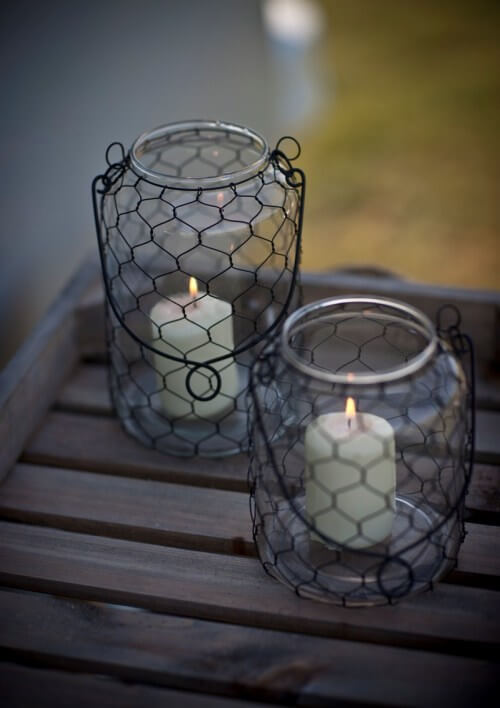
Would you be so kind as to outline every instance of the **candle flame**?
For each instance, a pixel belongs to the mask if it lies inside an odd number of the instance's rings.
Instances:
[[[191,276],[189,280],[189,292],[190,296],[194,299],[198,294],[198,286],[196,278],[195,278]]]
[[[345,413],[349,421],[350,420],[356,415],[356,408],[354,399],[352,397],[348,397],[346,401]]]

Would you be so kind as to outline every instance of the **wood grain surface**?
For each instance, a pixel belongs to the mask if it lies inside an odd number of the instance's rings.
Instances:
[[[265,575],[257,559],[167,547],[0,521],[0,582],[7,586],[67,595],[85,599],[127,604],[170,613],[319,635],[405,646],[410,646],[478,656],[497,651],[500,645],[500,618],[497,592],[440,583],[434,592],[427,592],[393,607],[372,608],[348,612],[342,608],[328,606],[298,597]]]
[[[88,263],[81,268],[76,277],[64,290],[34,331],[14,357],[0,374],[0,481],[11,467],[24,447],[27,438],[40,423],[62,385],[79,360],[78,331],[75,311],[80,298],[96,280],[96,270],[93,263]]]
[[[67,530],[157,544],[215,552],[251,556],[255,556],[247,494],[227,491],[88,473],[58,468],[19,464],[13,470],[0,488],[0,517],[31,524],[41,524]],[[500,527],[470,523],[466,525],[467,535],[461,550],[457,569],[447,581],[454,582],[460,576],[460,583],[488,587],[498,583],[500,575]]]
[[[112,411],[106,380],[102,286],[95,285],[96,267],[86,267],[12,366],[13,381],[0,380],[5,409],[0,424],[5,479],[0,486],[0,702],[5,708],[87,706],[185,706],[189,708],[233,708],[274,705],[333,706],[493,706],[500,651],[500,378],[492,373],[497,351],[498,294],[438,289],[394,279],[341,274],[304,277],[306,300],[348,292],[371,292],[407,300],[432,315],[441,303],[453,301],[461,307],[464,325],[475,337],[479,363],[476,465],[466,502],[466,536],[456,568],[432,590],[392,606],[349,610],[300,598],[265,574],[254,550],[249,517],[246,456],[200,460],[167,456],[143,447],[122,430]]]
[[[134,680],[186,689],[283,702],[295,705],[337,705],[336,700],[365,705],[416,706],[483,704],[495,683],[496,666],[488,661],[334,639],[329,639],[197,619],[154,614],[104,604],[77,601],[37,594],[2,591],[0,595],[0,605],[7,620],[0,630],[0,640],[11,656],[69,670],[102,673],[129,681]]]
[[[242,493],[90,473],[59,468],[22,464],[17,464],[0,488],[0,517],[13,520],[53,526],[64,529],[152,543],[241,555],[256,555],[251,532],[248,494]]]
[[[220,459],[204,457],[202,465],[198,459],[168,456],[143,446],[123,431],[115,418],[84,416],[54,411],[47,416],[44,424],[28,443],[21,459],[26,462],[67,467],[127,476],[241,491],[247,491],[247,472],[248,460],[245,454]]]
[[[88,708],[92,705],[101,708],[172,708],[179,706],[187,708],[265,708],[271,704],[256,703],[227,698],[193,693],[189,690],[182,691],[143,685],[119,680],[110,680],[109,676],[77,674],[59,670],[33,668],[6,662],[0,662],[0,700],[3,706],[15,708]],[[79,663],[74,663],[75,670],[79,670]],[[467,682],[467,689],[471,689],[472,682]],[[144,677],[137,672],[139,681]]]

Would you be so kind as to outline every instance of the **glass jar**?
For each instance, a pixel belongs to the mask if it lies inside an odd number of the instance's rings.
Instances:
[[[302,225],[304,173],[293,167],[279,145],[271,152],[263,137],[246,128],[218,121],[191,121],[166,125],[138,137],[126,156],[122,145],[113,143],[107,151],[108,171],[93,181],[95,217],[107,300],[111,393],[117,413],[126,430],[149,446],[171,454],[221,456],[247,449],[248,433],[246,396],[250,364],[259,348],[297,303],[298,258]],[[120,153],[114,163],[110,155],[119,149]]]
[[[471,392],[461,361],[468,341],[454,325],[451,338],[437,331],[427,316],[407,304],[383,298],[358,296],[330,298],[299,309],[286,320],[280,338],[257,358],[250,378],[253,413],[253,446],[250,473],[254,538],[264,569],[302,596],[343,605],[358,606],[388,603],[429,587],[454,566],[463,533],[464,500],[471,471],[473,433]]]

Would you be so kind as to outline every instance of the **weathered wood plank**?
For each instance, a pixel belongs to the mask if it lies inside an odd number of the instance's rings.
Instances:
[[[475,523],[466,524],[466,538],[460,549],[457,568],[449,575],[447,581],[460,584],[468,584],[492,588],[500,590],[500,527],[484,525]]]
[[[57,466],[179,483],[222,488],[238,491],[246,491],[248,459],[245,455],[221,459],[204,459],[202,466],[198,459],[167,456],[146,448],[122,431],[117,421],[112,418],[76,415],[64,412],[52,412],[47,417],[43,426],[29,442],[22,459],[31,463]],[[494,446],[500,444],[500,440],[486,432],[478,441],[483,446],[482,457],[489,460],[497,459]],[[484,499],[482,510],[500,511],[500,506],[493,507]],[[470,499],[475,500],[480,492],[476,490]],[[487,491],[487,500],[496,498]],[[472,482],[471,491],[475,490],[475,476]],[[481,446],[477,455],[481,458]]]
[[[76,313],[76,319],[78,331],[78,343],[81,356],[86,359],[102,361],[107,358],[107,353],[105,335],[105,320],[104,291],[100,267],[96,263],[95,268],[96,278],[92,288],[88,290],[84,297],[79,304]]]
[[[109,390],[107,370],[107,365],[91,364],[80,364],[65,384],[59,394],[56,403],[58,409],[77,413],[109,416],[113,415],[113,410]]]
[[[492,523],[500,525],[498,515],[500,511],[500,467],[481,465],[475,465],[473,475],[466,500],[466,506],[474,520],[484,523]]]
[[[54,593],[84,599],[132,605],[158,611],[248,625],[349,639],[478,656],[497,654],[500,647],[500,595],[490,590],[442,584],[432,593],[424,593],[394,607],[370,608],[355,612],[302,599],[267,577],[256,559],[194,551],[72,533],[47,528],[0,522],[0,582],[7,586]]]
[[[77,339],[77,328],[75,314],[77,304],[96,277],[95,264],[87,263],[81,268],[76,276],[58,298],[42,320],[14,357],[0,374],[0,479],[3,478],[20,453],[28,437],[39,424],[58,393],[60,387],[77,363],[80,355]]]
[[[13,470],[0,488],[0,515],[5,519],[51,526],[65,530],[186,548],[242,555],[255,555],[252,536],[247,494],[102,475],[55,468],[19,464]],[[466,540],[460,551],[458,569],[451,574],[448,581],[496,588],[500,583],[500,527],[468,524]]]
[[[132,612],[120,607],[62,599],[44,595],[0,591],[0,607],[6,619],[0,631],[0,642],[6,653],[22,660],[30,659],[52,666],[111,675],[121,679],[167,685],[172,687],[272,700],[304,706],[361,703],[365,705],[418,706],[459,705],[482,705],[493,685],[498,667],[486,661],[412,650],[328,639],[144,612]],[[42,671],[39,681],[51,688]],[[112,694],[116,684],[109,682]],[[140,696],[144,689],[137,687]]]
[[[500,526],[485,526],[481,524],[466,524],[467,535],[459,553],[457,568],[446,578],[446,582],[456,583],[460,585],[469,585],[500,590]]]
[[[106,676],[94,676],[54,670],[34,668],[6,662],[0,662],[0,700],[3,708],[89,708],[93,706],[100,708],[160,708],[180,706],[188,708],[264,708],[271,705],[217,696],[200,695],[189,692],[123,682],[119,679],[111,680]],[[483,672],[487,678],[489,672]],[[74,663],[78,670],[78,662]]]
[[[476,377],[476,407],[485,410],[500,410],[500,378],[497,373],[490,373],[483,378],[479,376]]]
[[[475,458],[477,462],[500,465],[500,412],[492,411],[477,411],[476,418],[476,427],[477,431],[476,442],[476,453]]]
[[[121,429],[117,420],[112,418],[75,415],[61,412],[53,412],[48,415],[44,424],[29,442],[23,454],[22,461],[100,472],[117,475],[139,477],[156,480],[241,491],[247,490],[247,470],[248,462],[245,454],[221,459],[205,458],[201,465],[199,458],[186,458],[163,455],[140,444]]]
[[[223,553],[255,555],[250,522],[248,495],[230,491],[209,489],[81,472],[57,468],[18,464],[0,487],[0,516],[7,519],[51,526],[68,530],[160,544]]]

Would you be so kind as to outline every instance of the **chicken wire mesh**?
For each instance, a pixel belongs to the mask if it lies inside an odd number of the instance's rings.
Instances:
[[[111,144],[106,154],[108,170],[93,181],[93,205],[107,301],[107,337],[110,362],[110,386],[114,406],[125,429],[148,446],[172,454],[217,456],[240,452],[249,446],[246,397],[250,366],[260,347],[299,301],[299,263],[305,187],[304,173],[290,164],[301,152],[294,138],[282,138],[271,152],[262,136],[246,128],[218,121],[191,121],[164,126],[138,137],[127,155],[120,143]],[[294,142],[296,154],[289,158],[284,151],[285,140]]]
[[[459,331],[459,313],[449,306],[439,313],[437,330],[424,314],[405,304],[381,298],[352,297],[328,299],[302,308],[287,319],[280,337],[261,354],[253,366],[250,388],[253,423],[253,440],[249,475],[254,538],[264,569],[300,595],[345,606],[358,606],[391,603],[411,594],[428,588],[456,564],[458,549],[464,535],[464,500],[472,470],[474,425],[473,352],[470,340]]]

